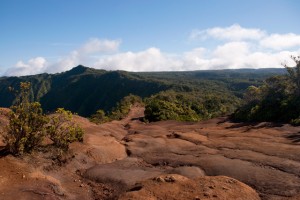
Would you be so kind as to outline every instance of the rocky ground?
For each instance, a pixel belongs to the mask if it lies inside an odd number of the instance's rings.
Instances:
[[[233,123],[224,118],[219,118],[197,123],[192,123],[169,121],[150,123],[144,123],[138,120],[143,114],[143,107],[134,107],[126,119],[100,125],[96,125],[81,117],[75,119],[85,131],[84,143],[72,143],[70,153],[63,159],[58,161],[48,153],[39,152],[19,158],[8,155],[0,157],[0,199],[163,199],[250,199],[269,199],[273,200],[286,199],[300,199],[300,127],[267,123],[251,124]],[[1,126],[6,125],[7,121],[3,115],[0,119]]]

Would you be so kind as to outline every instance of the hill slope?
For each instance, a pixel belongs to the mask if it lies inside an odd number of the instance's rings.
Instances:
[[[84,116],[89,116],[97,110],[102,109],[109,112],[121,99],[131,93],[143,97],[148,97],[159,92],[172,89],[176,91],[187,92],[195,91],[201,93],[215,93],[220,96],[225,95],[230,95],[230,98],[239,98],[249,85],[261,85],[265,78],[275,74],[280,74],[284,73],[284,69],[263,69],[255,70],[251,69],[233,70],[229,70],[181,72],[149,72],[139,73],[120,71],[108,71],[89,68],[80,65],[69,71],[57,74],[42,74],[30,76],[16,77],[0,77],[0,107],[9,107],[14,101],[15,97],[13,93],[8,89],[9,87],[18,88],[20,82],[29,81],[32,85],[31,99],[42,103],[44,110],[52,111],[60,106]]]

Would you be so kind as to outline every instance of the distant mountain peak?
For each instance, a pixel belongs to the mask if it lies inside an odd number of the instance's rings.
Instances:
[[[69,76],[78,75],[84,74],[91,69],[91,68],[83,66],[84,65],[79,65],[73,68],[68,71],[63,72],[62,74]]]
[[[92,68],[81,65],[79,65],[75,67],[68,71],[63,72],[62,75],[65,76],[70,76],[85,75],[92,74],[96,75],[97,74],[102,74],[106,72],[105,70]]]
[[[77,74],[83,73],[89,69],[89,68],[82,65],[79,65],[75,67],[68,71],[70,72],[77,73],[75,74],[79,73]]]

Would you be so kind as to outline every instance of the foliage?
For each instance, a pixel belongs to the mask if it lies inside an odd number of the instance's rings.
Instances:
[[[118,120],[122,119],[127,116],[129,112],[131,107],[136,104],[143,104],[141,97],[135,95],[129,94],[129,95],[124,97],[120,102],[118,102],[116,107],[112,109],[112,112],[107,115],[104,111],[100,109],[96,113],[91,116],[90,121],[91,121],[98,124],[103,123],[114,120]]]
[[[105,111],[101,110],[103,109],[98,109],[100,110],[97,110],[95,114],[91,115],[90,120],[92,122],[98,124],[104,123],[110,121],[110,119],[107,115],[106,117]]]
[[[66,110],[62,108],[58,108],[54,115],[50,116],[50,119],[49,124],[47,127],[47,132],[55,147],[59,148],[65,151],[69,149],[69,144],[73,142],[78,141],[82,142],[83,140],[83,131],[79,126],[75,124],[72,120],[73,117],[71,112]]]
[[[112,108],[117,107],[117,102],[120,102],[123,97],[132,94],[145,98],[149,97],[163,91],[171,89],[178,92],[191,92],[195,91],[201,93],[214,93],[222,96],[232,94],[241,99],[242,95],[249,85],[253,85],[257,87],[263,84],[263,80],[272,75],[281,74],[285,71],[281,69],[260,69],[256,70],[252,69],[228,70],[206,70],[186,72],[138,72],[110,71],[98,70],[82,66],[78,66],[69,71],[56,74],[42,74],[30,76],[14,77],[0,77],[0,107],[9,107],[16,101],[16,97],[7,89],[10,86],[18,89],[20,82],[31,82],[30,96],[30,100],[40,102],[44,111],[48,112],[52,112],[61,107],[83,116],[88,117],[95,113],[100,109],[109,115],[112,111]]]
[[[61,108],[56,111],[55,115],[48,117],[44,114],[40,103],[36,102],[30,102],[29,93],[31,86],[30,82],[20,82],[20,92],[17,91],[16,104],[10,107],[11,110],[8,115],[9,123],[5,129],[5,132],[2,133],[4,137],[4,142],[8,151],[14,155],[21,155],[24,153],[29,153],[41,144],[41,143],[45,137],[49,137],[53,141],[53,145],[63,150],[67,150],[70,143],[76,141],[82,141],[83,137],[83,130],[72,122],[72,115],[70,111],[67,111]]]
[[[135,95],[129,94],[129,95],[124,97],[120,102],[118,102],[116,107],[112,109],[112,111],[109,117],[109,118],[114,120],[118,120],[122,119],[127,116],[129,112],[131,107],[136,104],[142,104],[143,102],[141,98],[141,97]]]
[[[299,91],[300,87],[299,83],[300,79],[300,57],[292,57],[296,64],[297,65],[293,68],[285,66],[288,72],[286,75],[278,76],[274,76],[269,78],[265,80],[264,84],[259,87],[249,87],[246,92],[244,96],[244,103],[233,115],[233,119],[241,121],[267,121],[290,122],[293,124],[300,124],[300,106],[300,95]]]
[[[7,132],[4,136],[4,141],[7,146],[8,150],[14,155],[18,155],[22,154],[26,152],[31,152],[36,146],[40,144],[46,134],[45,126],[48,122],[47,117],[43,113],[40,103],[36,102],[32,103],[29,102],[29,96],[30,82],[25,82],[20,84],[20,95],[18,96],[16,105],[12,106],[9,115],[9,124],[6,128],[6,132]]]
[[[151,121],[171,120],[186,121],[197,121],[205,119],[209,119],[218,116],[226,114],[232,112],[233,107],[239,102],[236,98],[225,95],[222,99],[217,95],[213,94],[205,94],[193,92],[186,92],[166,91],[153,96],[145,100],[146,107],[145,110],[145,116],[146,120]]]
[[[295,93],[296,95],[300,95],[300,56],[296,57],[295,56],[291,56],[292,60],[296,63],[296,67],[293,68],[286,65],[284,65],[287,70],[289,78],[292,82],[295,90]]]

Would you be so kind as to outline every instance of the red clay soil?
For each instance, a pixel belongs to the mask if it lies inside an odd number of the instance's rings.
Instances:
[[[62,159],[55,159],[52,154],[39,151],[21,158],[17,158],[10,155],[0,157],[0,199],[125,199],[250,199],[269,199],[273,200],[286,199],[300,199],[300,127],[267,123],[251,124],[233,123],[224,118],[219,118],[197,123],[192,123],[169,121],[150,123],[143,123],[137,119],[143,116],[143,107],[133,107],[127,118],[120,121],[115,121],[100,125],[93,124],[86,119],[76,116],[75,121],[80,124],[85,131],[84,143],[72,143],[70,152]],[[7,123],[5,115],[0,115],[1,128]]]
[[[190,200],[199,199],[203,200],[206,199],[222,200],[227,199],[237,199],[241,200],[245,199],[252,200],[258,200],[260,199],[257,193],[253,189],[246,185],[234,179],[223,176],[212,177],[208,177],[208,176],[195,179],[191,179],[175,174],[169,174],[156,177],[143,182],[135,186],[131,190],[126,193],[121,195],[120,200],[139,199],[167,199],[171,200],[184,199],[192,199]]]

